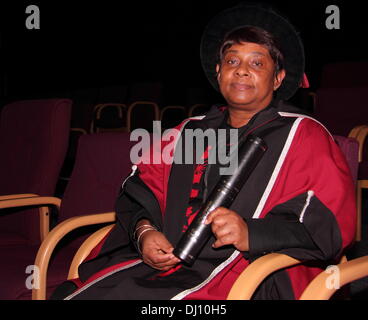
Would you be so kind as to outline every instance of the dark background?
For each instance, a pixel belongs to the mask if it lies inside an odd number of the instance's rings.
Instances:
[[[59,96],[80,88],[96,88],[112,85],[129,84],[139,81],[159,81],[163,83],[168,101],[163,103],[180,103],[180,91],[187,87],[200,87],[217,97],[205,78],[200,64],[199,53],[199,44],[203,29],[212,16],[224,9],[236,4],[241,1],[207,1],[199,0],[147,1],[114,1],[72,2],[56,0],[50,1],[21,1],[3,0],[1,6],[0,58],[1,84],[0,92],[2,100],[10,100],[18,98]],[[322,66],[329,62],[368,60],[367,44],[368,14],[361,1],[262,1],[272,3],[276,8],[285,13],[300,32],[306,48],[306,72],[310,80],[312,89],[318,88]],[[339,5],[341,30],[328,30],[324,24],[328,15],[324,12],[329,4]],[[26,7],[32,4],[38,5],[40,10],[40,30],[29,30],[25,27]]]

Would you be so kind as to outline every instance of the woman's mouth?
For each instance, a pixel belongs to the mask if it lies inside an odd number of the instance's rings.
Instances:
[[[235,89],[241,91],[245,91],[251,89],[253,89],[253,86],[247,84],[239,83],[232,83],[231,86]]]

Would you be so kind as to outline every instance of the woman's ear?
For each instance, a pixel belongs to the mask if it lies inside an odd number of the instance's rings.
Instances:
[[[216,74],[217,80],[219,80],[220,74],[220,65],[218,64],[216,64]]]
[[[286,73],[285,69],[280,70],[275,76],[274,81],[274,91],[276,91],[281,85],[286,75]]]

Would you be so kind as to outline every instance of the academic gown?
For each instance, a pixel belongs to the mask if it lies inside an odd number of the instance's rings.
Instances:
[[[138,164],[137,169],[125,182],[116,205],[117,223],[110,233],[98,244],[79,268],[80,278],[65,282],[55,292],[53,298],[80,299],[225,299],[237,277],[254,259],[271,252],[283,253],[306,262],[274,273],[261,284],[254,295],[253,299],[297,299],[311,280],[329,265],[338,261],[353,239],[355,228],[355,199],[353,181],[343,154],[325,127],[314,119],[301,113],[299,109],[282,103],[272,102],[270,106],[256,114],[242,130],[247,134],[259,135],[266,142],[268,149],[240,191],[230,208],[243,217],[248,224],[249,238],[249,252],[240,252],[231,246],[214,249],[211,245],[215,241],[214,236],[208,241],[192,267],[181,264],[166,272],[156,270],[143,263],[134,239],[134,232],[137,221],[143,218],[149,219],[167,238],[175,246],[192,219],[188,211],[195,199],[192,195],[199,164],[168,163],[148,164]],[[184,129],[215,129],[223,125],[227,111],[226,107],[213,106],[205,116],[185,120],[172,135],[176,148],[183,148]],[[202,202],[214,186],[218,177],[209,165],[202,170]],[[162,139],[160,152],[173,141]],[[154,145],[145,155],[152,156],[156,149]]]

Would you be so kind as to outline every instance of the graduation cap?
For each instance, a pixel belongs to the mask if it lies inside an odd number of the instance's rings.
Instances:
[[[305,62],[304,47],[298,32],[290,22],[269,5],[253,3],[241,3],[218,14],[211,20],[205,29],[201,40],[200,51],[200,55],[202,66],[207,77],[214,88],[219,91],[217,80],[215,67],[218,62],[218,55],[220,47],[226,34],[238,28],[248,26],[255,26],[264,29],[275,37],[280,45],[281,51],[284,57],[284,68],[286,72],[286,76],[277,92],[277,98],[286,100],[292,97],[300,86],[304,86],[306,78],[304,72]]]

